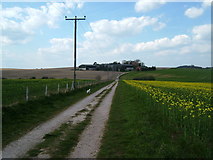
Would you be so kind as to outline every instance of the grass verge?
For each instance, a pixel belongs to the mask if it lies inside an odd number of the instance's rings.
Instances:
[[[161,106],[156,103],[145,93],[139,93],[135,88],[128,85],[121,81],[118,86],[114,97],[110,113],[110,115],[105,132],[102,142],[102,145],[99,153],[98,154],[98,158],[210,158],[212,153],[211,152],[211,145],[198,139],[194,139],[189,136],[184,137],[184,133],[180,129],[175,127],[172,123],[168,123],[168,125],[163,125],[163,123],[168,121],[160,109]]]
[[[16,140],[24,134],[28,132],[36,126],[45,121],[53,117],[70,106],[88,95],[86,92],[87,87],[76,90],[74,93],[73,91],[65,94],[54,95],[25,103],[22,103],[14,106],[2,108],[2,141],[3,147],[5,146],[12,141]],[[106,82],[89,87],[93,89],[91,91],[92,93],[105,86],[112,82],[110,81],[111,82]]]

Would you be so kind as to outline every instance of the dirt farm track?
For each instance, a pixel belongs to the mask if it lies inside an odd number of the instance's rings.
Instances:
[[[2,71],[2,77],[0,78],[15,79],[29,79],[33,77],[37,78],[35,79],[40,79],[43,77],[53,78],[57,79],[61,79],[66,78],[73,79],[73,68],[53,68],[49,69],[1,69]],[[116,78],[122,72],[106,71],[76,71],[77,79],[93,79],[108,80],[112,80]]]

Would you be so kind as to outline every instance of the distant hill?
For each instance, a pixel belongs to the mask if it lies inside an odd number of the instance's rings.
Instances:
[[[189,65],[182,65],[184,66],[179,66],[176,68],[192,68],[201,69],[203,68],[199,66]]]

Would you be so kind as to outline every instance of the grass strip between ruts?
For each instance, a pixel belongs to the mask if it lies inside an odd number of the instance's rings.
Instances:
[[[89,123],[91,119],[91,116],[87,116],[87,118],[83,121],[74,126],[72,126],[66,123],[61,125],[59,129],[56,130],[51,133],[45,135],[44,138],[44,142],[41,143],[28,152],[28,156],[31,157],[35,157],[39,155],[45,148],[46,150],[47,154],[52,157],[57,158],[65,158],[70,152],[72,148],[76,145],[77,145],[79,136],[85,128]]]

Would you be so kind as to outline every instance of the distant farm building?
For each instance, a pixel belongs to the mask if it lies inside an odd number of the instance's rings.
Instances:
[[[79,66],[79,70],[84,70],[82,71],[89,70],[104,71],[130,71],[134,70],[134,69],[133,65],[129,64],[112,63],[106,64],[100,64],[94,63],[93,65],[89,64],[83,64]]]
[[[94,65],[89,65],[83,64],[79,66],[79,70],[84,70],[82,71],[89,70],[96,70],[96,66]]]
[[[134,69],[133,65],[127,64],[122,64],[122,68],[123,67],[125,71],[133,71]]]

